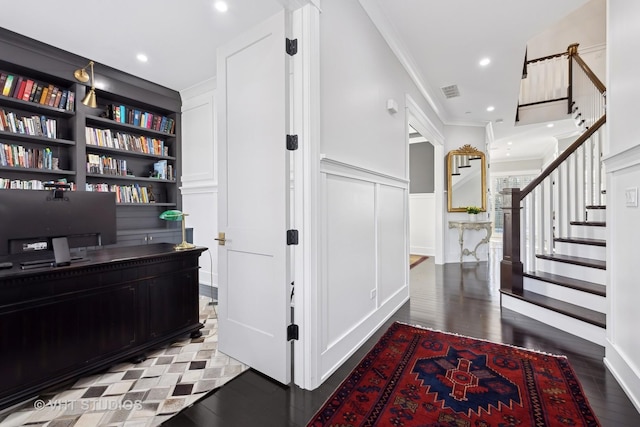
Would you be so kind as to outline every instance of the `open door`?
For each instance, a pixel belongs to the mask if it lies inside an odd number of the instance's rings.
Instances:
[[[219,274],[219,350],[283,384],[289,384],[291,375],[291,346],[287,340],[287,328],[290,322],[289,250],[287,244],[287,226],[289,222],[289,153],[286,148],[288,87],[288,56],[285,50],[285,16],[283,11],[220,48],[217,55],[217,88],[219,156]]]

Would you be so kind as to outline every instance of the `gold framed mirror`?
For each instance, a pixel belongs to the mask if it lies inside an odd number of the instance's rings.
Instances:
[[[467,206],[475,206],[481,208],[481,211],[486,211],[486,167],[485,154],[474,147],[467,144],[456,150],[450,151],[447,156],[447,174],[448,212],[466,212]]]

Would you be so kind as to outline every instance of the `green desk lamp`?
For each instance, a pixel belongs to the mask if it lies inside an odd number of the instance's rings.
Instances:
[[[182,242],[174,247],[175,250],[181,250],[190,249],[196,246],[187,242],[186,243],[185,230],[185,218],[188,214],[184,213],[179,210],[168,210],[160,213],[160,219],[171,221],[182,221]]]

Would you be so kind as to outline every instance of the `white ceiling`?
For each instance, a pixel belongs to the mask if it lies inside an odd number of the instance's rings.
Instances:
[[[585,4],[585,0],[358,0],[384,35],[393,38],[392,45],[416,72],[424,91],[445,123],[483,126],[492,121],[497,147],[509,140],[511,159],[541,156],[537,151],[547,151],[557,134],[571,132],[571,123],[559,124],[556,128],[536,127],[536,131],[513,127],[517,102],[519,83],[527,41],[573,10]],[[215,49],[241,32],[275,13],[292,0],[227,0],[230,9],[222,15],[213,8],[214,0],[108,0],[0,0],[0,26],[176,90],[186,89],[215,75]],[[439,88],[454,84],[459,87],[460,97],[446,100]],[[547,135],[538,136],[534,151],[518,140],[529,139],[540,130]],[[492,152],[493,160],[505,160],[506,149]],[[488,67],[482,68],[477,64],[485,55],[493,60]],[[141,64],[136,58],[137,53],[145,53],[150,61]],[[490,104],[496,108],[492,113],[485,110]]]

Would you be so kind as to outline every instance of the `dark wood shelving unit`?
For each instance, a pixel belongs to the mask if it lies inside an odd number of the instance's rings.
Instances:
[[[142,187],[152,187],[156,203],[117,203],[117,216],[118,232],[128,235],[135,234],[137,230],[147,230],[141,235],[148,236],[150,231],[172,235],[176,225],[159,219],[159,214],[165,209],[181,209],[180,185],[181,137],[181,100],[180,93],[98,63],[94,67],[95,76],[108,90],[96,89],[98,108],[92,109],[81,103],[89,84],[75,81],[73,71],[86,65],[90,60],[9,31],[0,27],[0,49],[3,53],[0,63],[0,71],[32,80],[41,84],[49,84],[74,93],[75,101],[73,111],[2,95],[0,87],[0,109],[20,117],[42,116],[56,120],[57,139],[0,130],[0,143],[28,148],[48,147],[52,150],[54,158],[58,158],[60,170],[27,168],[12,166],[0,166],[0,178],[24,181],[36,180],[43,182],[61,180],[75,184],[76,191],[86,191],[87,184],[111,184],[127,186],[138,183]],[[167,149],[162,155],[87,144],[86,127],[128,134],[132,136],[160,139]],[[174,121],[174,132],[170,133],[116,121],[106,117],[108,105],[122,105]],[[132,175],[122,176],[89,173],[86,166],[88,153],[126,161],[127,170],[131,169]],[[165,161],[172,167],[174,179],[160,179],[150,176],[157,161]]]

